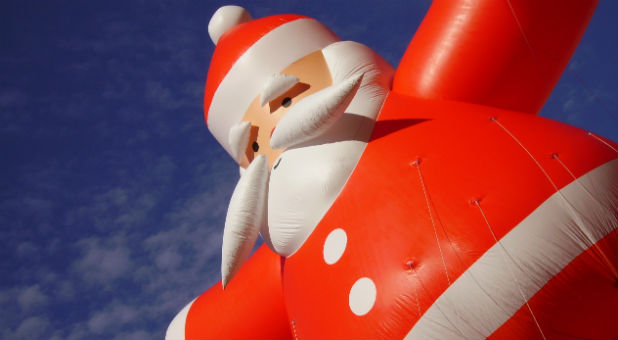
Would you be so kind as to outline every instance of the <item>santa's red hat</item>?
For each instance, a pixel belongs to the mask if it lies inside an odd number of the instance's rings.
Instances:
[[[228,138],[230,128],[241,120],[253,99],[260,93],[266,80],[274,74],[278,73],[300,58],[340,40],[331,30],[314,19],[298,15],[289,14],[272,16],[253,20],[245,9],[237,6],[225,6],[218,9],[211,19],[208,28],[210,36],[216,46],[211,62],[206,83],[204,99],[204,110],[206,121],[210,131],[223,147],[231,154]]]

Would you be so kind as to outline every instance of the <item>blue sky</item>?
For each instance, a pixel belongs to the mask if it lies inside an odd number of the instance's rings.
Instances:
[[[209,18],[217,8],[229,2],[211,1],[135,1],[3,1],[0,5],[0,141],[2,161],[0,183],[0,338],[116,338],[129,339],[162,338],[172,317],[184,304],[219,280],[220,248],[225,211],[238,175],[237,167],[207,131],[201,107],[204,81],[213,47],[206,30]],[[617,67],[618,54],[617,3],[612,0],[603,0],[572,60],[541,114],[616,140],[618,136]],[[333,1],[237,1],[256,17],[282,13],[299,13],[317,18],[345,39],[369,45],[395,66],[429,5],[429,1],[381,1]]]

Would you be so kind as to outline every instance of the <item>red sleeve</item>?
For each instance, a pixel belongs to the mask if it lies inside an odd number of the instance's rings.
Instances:
[[[569,61],[591,18],[598,1],[564,1],[510,0],[506,1],[484,0],[469,1],[435,0],[408,47],[401,61],[393,82],[393,91],[402,95],[420,98],[453,100],[530,113],[538,113],[551,92]]]
[[[196,299],[188,313],[185,329],[186,339],[291,339],[292,337],[283,298],[281,276],[281,257],[262,245],[241,268],[232,281],[222,290],[220,281]]]

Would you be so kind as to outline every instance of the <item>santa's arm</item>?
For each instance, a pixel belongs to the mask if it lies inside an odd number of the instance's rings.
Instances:
[[[572,55],[590,20],[598,2],[594,0],[577,1],[493,0],[456,1],[450,0],[435,0],[408,47],[396,73],[393,84],[393,91],[407,96],[460,101],[532,113],[538,113],[554,87]]]
[[[176,316],[169,327],[165,339],[293,339],[283,299],[281,275],[282,258],[263,245],[254,253],[240,269],[232,280],[223,291],[220,281],[201,295]]]

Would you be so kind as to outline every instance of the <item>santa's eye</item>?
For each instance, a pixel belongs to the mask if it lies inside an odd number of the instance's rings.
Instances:
[[[252,144],[252,149],[255,153],[256,152],[259,150],[259,145],[255,140]]]
[[[281,106],[286,107],[286,108],[290,106],[292,103],[292,99],[290,97],[286,97],[282,100],[281,105]]]

